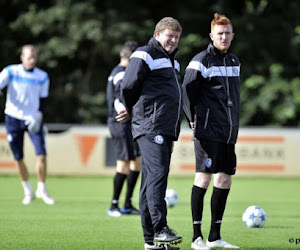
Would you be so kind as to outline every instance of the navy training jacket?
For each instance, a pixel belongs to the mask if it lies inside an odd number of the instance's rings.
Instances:
[[[207,49],[196,55],[190,62],[186,69],[183,85],[183,92],[184,112],[189,122],[195,122],[195,129],[194,134],[196,138],[211,141],[232,144],[236,143],[239,128],[240,106],[240,63],[238,58],[232,53],[222,53],[210,43]]]
[[[117,112],[114,107],[114,101],[117,99],[121,99],[120,94],[120,84],[124,75],[125,71],[126,68],[122,66],[118,65],[113,68],[108,78],[106,89],[106,98],[108,110],[108,116],[107,121],[108,123],[113,122],[117,122],[115,118],[117,114]]]
[[[151,38],[148,44],[139,48],[132,54],[121,85],[121,93],[123,100],[128,112],[132,113],[132,131],[134,140],[143,135],[164,135],[174,140],[178,139],[180,128],[182,109],[182,90],[180,72],[180,66],[175,57],[177,49],[171,54],[167,53],[156,39]]]

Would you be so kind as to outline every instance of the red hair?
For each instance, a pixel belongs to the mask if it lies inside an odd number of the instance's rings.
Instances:
[[[211,22],[211,32],[214,29],[215,25],[229,25],[227,24],[231,25],[232,29],[233,29],[232,23],[231,22],[229,18],[228,18],[224,15],[218,14],[220,13],[216,13],[214,14],[214,18]]]

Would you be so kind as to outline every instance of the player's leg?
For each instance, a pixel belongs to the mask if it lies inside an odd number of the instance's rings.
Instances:
[[[17,163],[18,171],[22,181],[22,185],[24,192],[24,197],[22,201],[23,204],[26,205],[30,204],[33,201],[34,197],[34,193],[29,180],[29,176],[28,171],[23,159],[21,159],[16,161]]]
[[[37,155],[36,164],[36,171],[38,182],[40,182],[45,183],[46,179],[46,156],[44,155]]]
[[[182,242],[182,236],[177,236],[175,232],[170,229],[167,224],[167,210],[166,203],[164,199],[166,190],[170,164],[171,154],[173,146],[173,141],[160,135],[153,137],[146,137],[144,136],[139,139],[139,144],[143,160],[142,172],[145,168],[147,172],[146,186],[147,184],[146,197],[148,206],[151,217],[154,232],[154,243],[159,244],[174,244]]]
[[[55,204],[55,200],[51,197],[50,196],[47,190],[46,185],[46,173],[47,167],[46,156],[44,155],[37,155],[36,166],[37,177],[38,179],[36,194],[37,198],[41,198],[45,203],[51,205]]]
[[[214,186],[212,195],[211,200],[211,226],[209,236],[206,244],[210,247],[240,248],[237,246],[235,246],[225,241],[221,237],[221,226],[224,213],[229,192],[231,187],[232,179],[232,175],[235,174],[236,164],[236,156],[234,150],[234,145],[230,145],[217,143],[214,147],[216,150],[213,158],[216,163],[213,168],[215,173],[214,176]]]
[[[137,215],[141,213],[132,205],[132,197],[133,193],[137,180],[139,176],[141,166],[140,165],[140,160],[138,156],[140,156],[139,148],[137,143],[133,141],[133,139],[131,129],[131,124],[132,123],[128,122],[124,124],[122,124],[122,126],[124,135],[123,136],[123,143],[124,145],[122,149],[122,155],[123,159],[125,159],[129,161],[129,170],[127,178],[127,187],[124,206],[121,210],[122,215],[123,214],[133,214]]]
[[[221,235],[220,233],[222,220],[226,205],[228,195],[230,190],[231,182],[231,176],[221,172],[214,175],[214,184],[213,191],[211,199],[211,226],[210,233],[208,239],[210,242],[221,239]]]
[[[116,172],[113,181],[113,195],[110,208],[107,212],[109,216],[116,217],[122,216],[119,207],[119,198],[129,171],[129,161],[117,160],[116,163]]]
[[[34,146],[36,157],[36,173],[38,181],[37,186],[36,192],[36,196],[37,198],[41,198],[46,204],[51,205],[55,204],[55,200],[50,196],[47,190],[46,185],[47,166],[46,155],[45,135],[45,131],[43,125],[44,124],[42,124],[39,131],[37,133],[31,132],[28,133],[32,142]]]
[[[201,250],[205,250],[210,249],[206,245],[203,240],[203,236],[201,228],[202,224],[202,219],[204,203],[204,197],[211,180],[211,173],[206,172],[205,160],[207,159],[207,154],[202,147],[199,140],[195,140],[194,145],[195,149],[196,167],[196,171],[195,175],[194,184],[192,188],[191,199],[191,208],[193,224],[193,236],[191,246],[192,249]]]
[[[157,249],[153,242],[154,234],[154,232],[151,217],[148,206],[147,198],[146,194],[147,190],[147,181],[148,171],[149,170],[144,167],[142,167],[141,176],[141,183],[139,197],[139,206],[141,217],[141,223],[143,231],[144,240],[145,244],[144,245],[144,249]],[[142,166],[144,166],[143,156],[142,158]],[[138,141],[139,143],[143,143],[139,140]],[[157,248],[160,249],[162,248]]]
[[[144,250],[161,250],[165,249],[172,250],[180,250],[180,248],[171,246],[167,244],[163,245],[156,245],[153,243],[154,233],[150,214],[148,208],[146,194],[147,184],[146,186],[147,173],[146,171],[142,171],[141,189],[140,190],[139,206],[141,213],[142,223],[145,243],[144,244]]]
[[[24,155],[23,152],[24,135],[26,128],[24,121],[16,119],[8,115],[5,116],[5,121],[7,133],[7,141],[8,141],[15,160],[17,164],[19,175],[21,179],[21,183],[24,191],[24,198],[22,202],[25,206],[31,203],[34,198],[34,193],[32,189],[31,185],[29,181],[29,174],[23,158]]]
[[[132,204],[132,198],[134,190],[135,187],[140,173],[140,157],[137,157],[136,160],[132,160],[129,162],[129,166],[130,170],[128,175],[127,178],[127,187],[124,206],[121,210],[122,213],[125,214],[132,214],[139,215],[140,213]]]
[[[125,135],[126,135],[125,126],[124,124],[114,122],[110,122],[108,125],[113,140],[115,151],[116,159],[116,172],[113,179],[113,195],[110,206],[110,209],[106,210],[108,215],[114,217],[118,217],[122,215],[120,211],[119,204],[119,198],[125,181],[129,172],[129,160],[126,158],[127,146]]]
[[[191,247],[192,249],[201,250],[207,250],[209,249],[204,242],[201,228],[202,224],[202,219],[204,203],[204,197],[210,182],[211,178],[211,174],[209,173],[203,173],[199,172],[195,174],[195,179],[193,189],[192,187],[191,202],[192,217],[193,223],[193,235]]]
[[[29,179],[29,174],[27,168],[23,159],[19,159],[21,160],[16,160],[17,164],[17,168],[18,168],[19,175],[22,181],[28,181]]]
[[[164,164],[160,164],[154,161],[154,157],[162,158],[158,156],[163,154],[167,158],[167,152],[152,144],[155,144],[144,136],[143,136],[138,139],[138,143],[140,147],[141,151],[142,159],[142,176],[140,194],[139,202],[139,206],[141,214],[141,222],[143,230],[145,244],[144,245],[144,250],[157,249],[171,249],[175,250],[180,248],[169,248],[170,241],[166,245],[157,241],[158,236],[158,232],[154,232],[158,225],[156,224],[161,224],[160,236],[164,237],[164,240],[177,241],[181,240],[181,237],[176,236],[167,226],[166,219],[166,206],[164,199],[165,190],[163,186],[165,182],[162,180],[160,172],[165,172],[163,169]],[[156,176],[162,186],[163,187],[158,187],[158,185],[152,185],[155,180]],[[163,215],[164,213],[161,208],[164,202],[165,210],[165,216]],[[160,171],[154,170],[160,165]],[[154,209],[157,214],[152,214]],[[167,173],[169,168],[167,167]],[[154,171],[156,174],[155,176]]]

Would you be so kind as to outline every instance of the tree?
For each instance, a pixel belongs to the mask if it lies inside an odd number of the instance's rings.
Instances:
[[[0,5],[0,24],[7,29],[0,30],[1,37],[0,46],[0,62],[2,67],[18,61],[21,46],[26,43],[34,43],[40,52],[38,66],[49,72],[51,83],[49,106],[45,119],[48,123],[70,123],[97,124],[106,122],[106,111],[105,93],[107,78],[112,68],[119,60],[118,52],[125,40],[135,40],[144,45],[153,34],[155,24],[164,16],[172,16],[178,19],[184,28],[179,47],[178,58],[181,64],[182,76],[190,59],[197,53],[205,48],[209,42],[210,22],[215,12],[227,15],[232,21],[236,35],[231,50],[238,55],[242,63],[242,125],[259,125],[294,126],[298,125],[300,116],[298,95],[296,94],[299,80],[300,64],[298,60],[300,39],[300,22],[297,12],[300,7],[300,2],[296,0],[285,1],[277,0],[225,0],[210,1],[206,0],[172,0],[143,2],[136,0],[129,1],[93,0],[80,1],[76,0],[53,0],[49,1],[27,0],[1,0]]]

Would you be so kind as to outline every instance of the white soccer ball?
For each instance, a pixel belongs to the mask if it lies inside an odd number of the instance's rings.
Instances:
[[[168,207],[173,207],[177,204],[179,199],[178,196],[177,192],[173,189],[169,188],[168,187],[166,191],[165,200],[166,202]]]
[[[244,212],[242,218],[243,223],[248,227],[261,227],[265,224],[266,220],[266,213],[261,207],[253,205],[253,206],[248,207]]]

